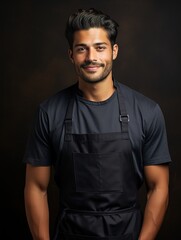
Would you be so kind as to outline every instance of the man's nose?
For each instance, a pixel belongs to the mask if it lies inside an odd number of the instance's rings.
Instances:
[[[97,61],[97,53],[95,49],[94,48],[90,48],[87,52],[86,61]]]

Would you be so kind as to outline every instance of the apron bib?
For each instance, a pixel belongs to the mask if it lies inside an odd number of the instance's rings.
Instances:
[[[126,112],[124,101],[117,82],[114,83],[117,89],[117,93],[120,115],[121,132],[94,134],[72,134],[72,115],[75,98],[74,93],[70,100],[65,119],[65,137],[62,151],[55,167],[55,180],[60,190],[60,211],[54,240],[82,239],[97,240],[106,240],[110,239],[115,240],[137,240],[141,228],[142,218],[140,210],[137,203],[138,183],[132,157],[131,145],[128,132],[128,125],[129,117]]]

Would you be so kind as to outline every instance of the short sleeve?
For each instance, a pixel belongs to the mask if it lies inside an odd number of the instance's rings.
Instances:
[[[154,109],[151,113],[149,117],[146,121],[145,139],[143,149],[143,155],[144,165],[151,165],[167,163],[171,162],[170,153],[169,153],[167,137],[165,122],[163,114],[158,104],[157,104]]]
[[[30,134],[27,144],[23,160],[23,162],[31,164],[35,166],[48,166],[52,164],[52,154],[50,141],[49,136],[49,121],[47,113],[40,107],[39,107],[35,115],[35,117],[31,133]]]

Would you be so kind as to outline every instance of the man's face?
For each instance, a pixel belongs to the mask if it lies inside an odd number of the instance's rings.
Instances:
[[[112,64],[113,60],[117,57],[118,47],[116,44],[112,47],[109,39],[108,38],[107,33],[104,29],[100,28],[91,28],[88,30],[80,30],[75,32],[74,35],[73,47],[69,54],[71,59],[73,63],[80,82],[82,80],[88,83],[95,83],[99,82],[108,78],[112,78]]]

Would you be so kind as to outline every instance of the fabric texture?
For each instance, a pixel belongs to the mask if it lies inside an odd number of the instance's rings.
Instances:
[[[120,124],[118,102],[116,96],[116,91],[108,100],[101,102],[93,102],[85,100],[77,89],[77,83],[59,92],[40,104],[37,110],[32,131],[29,138],[26,151],[24,157],[23,162],[29,163],[36,166],[44,166],[55,165],[56,159],[60,157],[64,136],[64,120],[69,100],[71,96],[71,91],[77,91],[76,102],[74,105],[73,116],[73,133],[77,134],[96,133],[104,133],[117,132],[121,131]],[[149,165],[162,164],[171,162],[170,154],[169,154],[165,124],[165,122],[162,111],[157,103],[140,93],[120,83],[119,86],[125,100],[126,109],[129,116],[129,135],[132,148],[132,152],[135,168],[142,183],[143,177],[143,167]]]

